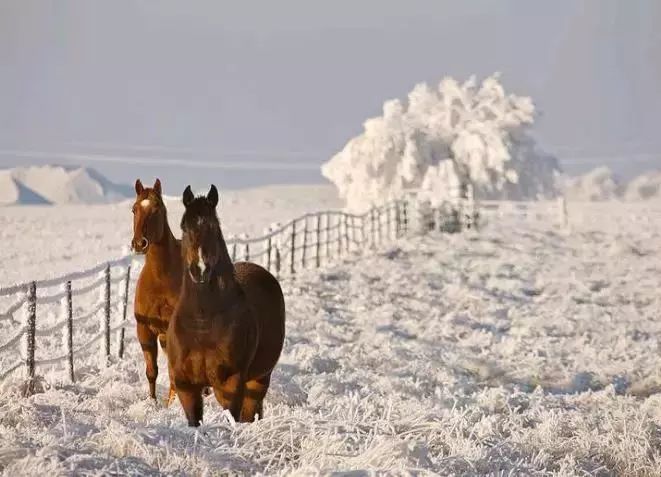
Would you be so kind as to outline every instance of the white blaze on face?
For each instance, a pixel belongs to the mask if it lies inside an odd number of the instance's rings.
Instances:
[[[199,248],[198,249],[198,267],[200,270],[201,274],[204,274],[206,267],[205,263],[203,259],[203,256],[201,247]]]
[[[149,199],[145,199],[141,201],[140,204],[143,209],[147,209],[150,205],[150,201]]]

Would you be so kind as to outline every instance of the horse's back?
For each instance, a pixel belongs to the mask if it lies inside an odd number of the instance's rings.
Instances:
[[[251,304],[252,309],[256,312],[260,330],[259,344],[255,358],[255,367],[259,369],[271,370],[279,358],[284,340],[285,328],[285,305],[283,293],[278,280],[268,271],[264,268],[251,262],[238,262],[234,264],[236,278]]]

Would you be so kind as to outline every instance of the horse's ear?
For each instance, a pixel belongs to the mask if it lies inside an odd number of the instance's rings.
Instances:
[[[140,179],[137,179],[135,183],[135,191],[137,195],[141,195],[144,190],[144,187]]]
[[[216,207],[218,203],[219,199],[218,192],[216,186],[212,184],[209,192],[207,195],[207,199],[210,204],[214,207]]]
[[[154,184],[153,189],[155,193],[159,196],[161,196],[161,193],[162,191],[160,179],[157,178]]]
[[[188,207],[190,204],[194,199],[194,195],[191,189],[190,185],[188,185],[184,191],[183,194],[183,203],[185,207]]]

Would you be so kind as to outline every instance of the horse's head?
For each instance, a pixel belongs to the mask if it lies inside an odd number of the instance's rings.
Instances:
[[[218,203],[218,191],[212,184],[210,190],[206,196],[195,197],[188,185],[183,194],[183,203],[186,208],[181,221],[182,235],[182,252],[185,266],[191,278],[194,283],[208,283],[212,275],[218,268],[220,261],[228,257],[223,257],[223,240],[219,220],[216,213],[216,207]]]
[[[134,216],[133,221],[133,236],[131,247],[137,253],[146,253],[151,243],[156,243],[160,242],[164,235],[167,221],[167,211],[162,199],[160,179],[156,179],[153,188],[144,188],[139,178],[135,184],[136,199],[133,205],[132,210]]]

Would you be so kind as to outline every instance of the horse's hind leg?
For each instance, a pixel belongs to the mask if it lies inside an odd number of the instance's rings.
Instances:
[[[138,340],[142,349],[146,366],[146,376],[149,383],[149,389],[151,399],[156,399],[156,394],[155,392],[158,373],[157,356],[158,350],[156,342],[158,337],[144,324],[138,322],[137,327],[137,334]]]
[[[216,398],[220,405],[225,409],[230,411],[236,422],[240,422],[241,408],[244,395],[245,383],[240,373],[235,373],[235,374],[228,376],[219,383],[215,383],[213,387]],[[222,372],[218,375],[223,376]]]
[[[202,386],[183,382],[177,381],[175,386],[177,395],[186,415],[189,426],[194,427],[199,426],[203,418],[203,409]]]
[[[263,418],[263,401],[270,384],[270,374],[267,375],[254,380],[247,381],[241,413],[241,422],[253,422],[256,415],[259,416],[259,419]]]

